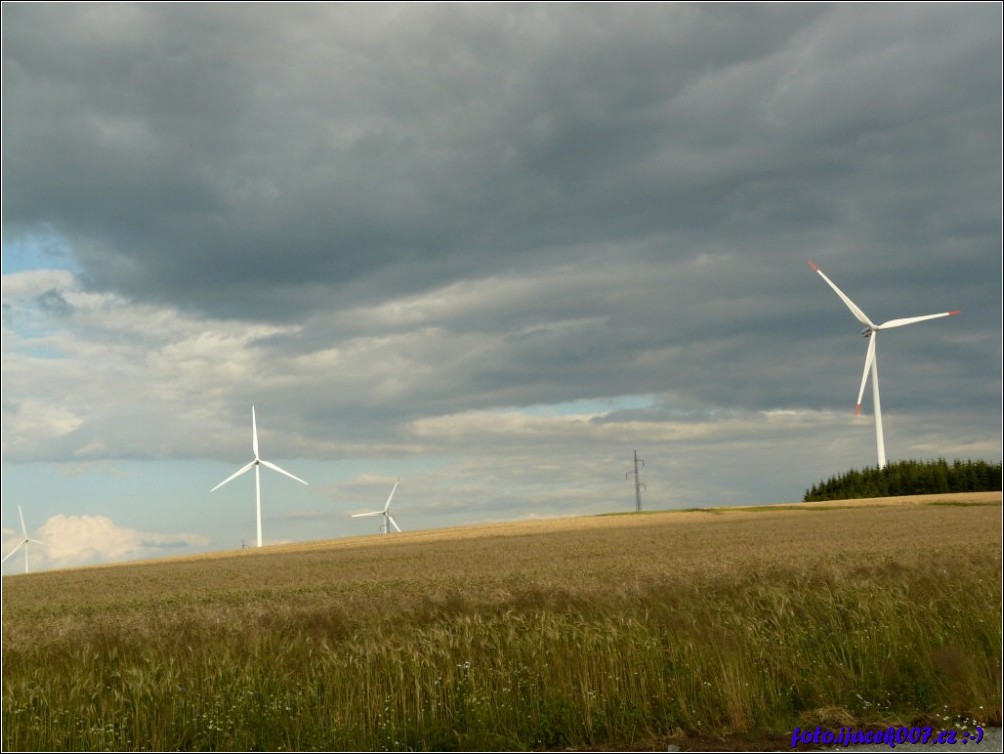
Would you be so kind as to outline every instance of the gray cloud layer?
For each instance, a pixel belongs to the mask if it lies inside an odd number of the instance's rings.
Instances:
[[[1001,8],[996,4],[909,5],[527,4],[115,4],[4,4],[3,11],[4,244],[51,244],[70,253],[106,318],[128,305],[147,306],[136,329],[93,319],[94,301],[65,283],[38,291],[38,310],[95,338],[92,357],[131,332],[143,357],[122,356],[145,401],[180,407],[185,389],[208,404],[178,435],[213,426],[199,451],[219,453],[223,429],[204,417],[228,405],[236,422],[264,392],[301,424],[298,453],[321,457],[362,441],[389,452],[421,451],[429,429],[472,411],[456,442],[470,446],[479,410],[653,393],[656,405],[595,420],[658,424],[680,415],[804,408],[849,411],[860,376],[865,343],[852,341],[857,323],[804,262],[813,257],[876,321],[961,307],[965,318],[882,340],[883,375],[898,386],[890,405],[901,411],[947,414],[995,436],[986,412],[1000,408]],[[117,425],[101,427],[94,397],[113,378],[99,371],[67,390],[65,370],[45,388],[44,364],[20,361],[6,365],[5,381],[37,395],[37,405],[12,396],[6,416],[49,415],[63,439],[44,450],[25,434],[25,456],[88,452],[155,457],[181,453],[170,431],[145,437],[126,388],[115,391]]]
[[[598,247],[607,258],[635,254],[654,261],[729,250],[760,266],[780,249],[841,245],[905,255],[918,241],[933,248],[950,238],[963,256],[997,224],[999,129],[999,9],[986,5],[926,9],[889,6],[487,5],[140,5],[6,6],[5,11],[4,126],[5,224],[9,232],[56,231],[71,243],[94,285],[230,316],[297,316],[330,305],[330,295],[388,296],[499,270],[532,269]]]

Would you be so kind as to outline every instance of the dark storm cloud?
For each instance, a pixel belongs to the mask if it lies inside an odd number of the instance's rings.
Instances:
[[[974,185],[971,165],[994,147],[999,71],[986,65],[1000,44],[992,6],[941,9],[799,6],[575,5],[112,5],[4,6],[5,219],[9,234],[47,228],[68,238],[94,286],[235,316],[288,316],[331,305],[331,294],[389,295],[483,274],[576,258],[580,245],[598,243],[673,258],[726,249],[755,257],[794,243],[833,237],[902,247],[919,236],[985,234],[995,170]]]

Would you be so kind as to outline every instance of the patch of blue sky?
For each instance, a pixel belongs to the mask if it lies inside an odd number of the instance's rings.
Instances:
[[[617,411],[649,409],[656,405],[656,396],[649,394],[629,395],[590,399],[584,399],[548,404],[538,404],[507,409],[506,412],[515,412],[538,416],[593,415],[601,415]]]
[[[4,463],[0,486],[3,492],[5,523],[10,506],[20,504],[35,511],[39,524],[52,515],[103,515],[114,519],[117,524],[143,529],[164,525],[176,525],[174,517],[168,513],[192,506],[208,503],[208,495],[199,494],[206,481],[212,478],[211,469],[198,468],[203,462],[96,461],[92,462],[66,462]]]
[[[0,248],[0,257],[3,273],[8,274],[39,269],[62,269],[77,273],[82,270],[74,258],[71,248],[55,233],[39,233],[30,235],[20,236],[15,240],[4,240]]]
[[[16,345],[6,344],[5,352],[15,352],[26,357],[59,358],[63,355],[56,349],[45,343],[32,341],[40,341],[63,330],[59,323],[54,321],[52,315],[31,302],[17,306],[3,306],[3,325],[18,336]]]
[[[403,485],[408,477],[413,477],[434,472],[448,466],[451,459],[438,456],[422,456],[418,457],[398,457],[320,460],[316,459],[297,459],[286,461],[273,461],[313,484],[331,484],[343,482],[350,482],[360,477],[385,477],[389,479],[401,479]],[[238,465],[243,465],[241,459],[234,459]]]
[[[65,354],[57,348],[46,345],[23,345],[17,349],[17,355],[22,358],[52,360],[59,360],[65,358]]]

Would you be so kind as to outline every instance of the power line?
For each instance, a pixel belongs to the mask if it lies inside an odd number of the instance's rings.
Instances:
[[[639,463],[643,468],[645,464],[644,460],[639,458],[636,449],[634,452],[634,467],[633,471],[626,472],[625,479],[633,475],[635,480],[635,490],[636,512],[642,511],[641,490],[642,486],[647,489],[646,485],[640,482]]]

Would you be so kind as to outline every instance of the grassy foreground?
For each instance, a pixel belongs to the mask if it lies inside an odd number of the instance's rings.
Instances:
[[[923,718],[947,728],[966,720],[999,724],[1001,716],[1001,497],[936,498],[907,505],[870,502],[596,518],[362,538],[193,559],[3,577],[3,750],[486,750],[635,745],[685,733],[788,732],[797,725],[896,724]]]

